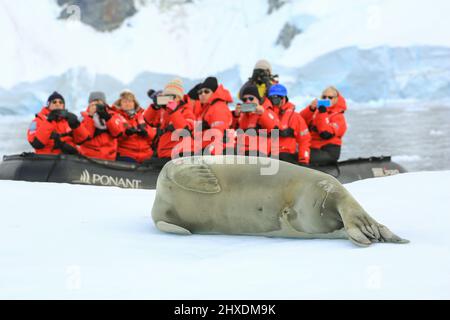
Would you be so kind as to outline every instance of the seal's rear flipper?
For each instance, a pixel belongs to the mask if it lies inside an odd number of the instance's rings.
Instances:
[[[176,234],[181,235],[191,235],[192,233],[188,230],[184,228],[177,225],[171,224],[163,221],[160,221],[156,222],[156,225],[159,230],[164,232]]]

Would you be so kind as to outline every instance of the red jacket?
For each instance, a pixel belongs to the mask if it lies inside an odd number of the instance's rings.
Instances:
[[[91,138],[85,142],[80,146],[80,150],[83,155],[89,157],[100,159],[113,161],[116,159],[118,142],[117,143],[117,138],[124,133],[125,130],[123,118],[111,109],[108,106],[108,111],[111,115],[111,118],[105,122],[99,118],[97,114],[90,116],[87,111],[82,113],[83,118],[82,123],[88,131]]]
[[[270,155],[271,151],[270,138],[270,134],[272,130],[277,128],[279,124],[279,120],[278,117],[274,111],[272,105],[266,97],[262,105],[265,109],[264,113],[260,115],[253,113],[241,113],[239,117],[235,117],[234,124],[235,128],[243,130],[245,132],[249,129],[254,129],[257,136],[238,132],[237,137],[237,149],[238,154],[245,154],[245,151],[251,151],[253,152],[258,151],[266,155]],[[267,136],[263,135],[263,130],[266,130]]]
[[[224,88],[221,84],[211,96],[208,102],[204,105],[197,103],[195,104],[194,111],[195,117],[198,125],[201,124],[201,128],[196,127],[194,146],[195,152],[199,152],[207,148],[209,153],[214,155],[222,154],[224,147],[230,146],[230,141],[225,138],[224,139],[225,131],[231,127],[232,123],[232,115],[228,106],[233,100],[229,91]]]
[[[150,105],[144,113],[144,119],[150,126],[158,128],[159,134],[157,148],[157,153],[159,158],[172,158],[183,153],[190,153],[192,150],[192,140],[191,135],[187,135],[188,131],[190,134],[194,129],[194,118],[193,109],[186,96],[180,107],[175,112],[171,113],[163,108],[156,110]]]
[[[43,109],[38,113],[28,129],[27,136],[29,142],[35,149],[35,154],[62,154],[61,150],[55,147],[55,140],[51,138],[52,133],[55,133],[59,135],[61,141],[70,145],[78,149],[77,143],[82,143],[90,137],[87,129],[86,129],[82,123],[77,129],[71,129],[66,119],[62,119],[50,122],[47,121],[47,117],[50,111],[47,107],[43,107]]]
[[[319,149],[326,145],[332,144],[337,145],[342,145],[342,139],[347,129],[346,121],[344,115],[347,108],[345,98],[339,95],[338,101],[334,106],[327,108],[327,112],[320,114],[318,110],[312,111],[309,106],[304,109],[300,113],[308,126],[311,133],[311,149]]]
[[[279,153],[285,153],[294,154],[298,151],[298,162],[308,164],[310,159],[310,150],[311,136],[307,126],[301,115],[295,112],[295,105],[289,102],[288,102],[280,108],[274,108],[274,112],[276,113],[279,119]],[[276,146],[272,146],[272,154],[277,154]]]
[[[124,124],[124,129],[137,128],[141,126],[144,128],[148,135],[146,138],[136,134],[129,136],[125,133],[118,138],[118,143],[117,154],[123,157],[129,157],[134,159],[140,163],[151,158],[153,154],[152,143],[156,135],[156,128],[147,125],[144,120],[144,109],[139,108],[134,116],[130,117],[127,113],[115,107],[114,110],[122,117]]]

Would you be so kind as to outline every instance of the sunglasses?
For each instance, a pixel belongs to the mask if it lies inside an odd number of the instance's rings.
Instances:
[[[331,100],[337,97],[335,96],[327,96],[323,95],[322,98],[323,99],[327,99]]]
[[[52,99],[51,104],[63,104],[65,103],[61,100],[57,99],[53,100]]]
[[[284,98],[285,97],[277,95],[273,95],[268,98],[271,100],[276,99],[280,99],[280,100]]]
[[[204,90],[200,90],[196,93],[198,93],[198,95],[206,94],[210,94],[212,91],[208,89],[202,89]]]
[[[242,100],[244,103],[248,101],[252,102],[253,101],[256,99],[253,97],[243,97]]]

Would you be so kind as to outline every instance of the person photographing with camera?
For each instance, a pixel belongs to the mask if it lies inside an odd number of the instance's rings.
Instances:
[[[270,132],[277,127],[279,121],[277,116],[274,112],[271,104],[263,103],[263,99],[259,94],[258,88],[254,85],[249,85],[242,90],[241,95],[242,104],[237,104],[233,113],[235,129],[241,129],[237,135],[237,147],[236,151],[238,155],[265,156],[270,156]]]
[[[144,113],[144,119],[147,124],[157,129],[158,134],[156,142],[154,146],[158,158],[165,162],[170,161],[174,156],[177,157],[183,155],[191,155],[193,142],[191,137],[194,127],[194,116],[192,108],[188,103],[189,98],[185,95],[182,81],[179,79],[175,79],[167,83],[163,91],[158,91],[152,90],[147,93],[153,101]]]
[[[259,94],[261,98],[266,98],[271,86],[278,83],[278,75],[272,75],[272,68],[270,63],[266,60],[262,59],[257,62],[254,67],[252,75],[248,80],[242,87],[239,93],[239,98],[241,98],[243,89],[249,85],[253,85],[257,87]]]
[[[134,94],[130,90],[126,90],[121,93],[119,98],[111,108],[122,118],[124,129],[123,134],[118,137],[117,155],[115,160],[133,163],[141,163],[151,158],[153,154],[152,145],[153,140],[156,135],[156,129],[146,124],[144,120],[144,109],[142,109]]]
[[[194,87],[197,91],[198,102],[194,106],[195,119],[197,124],[201,124],[201,128],[196,128],[195,137],[195,153],[207,155],[222,155],[227,148],[231,148],[234,153],[234,135],[227,131],[232,126],[232,117],[231,112],[228,106],[233,100],[230,92],[219,83],[216,77],[208,77],[202,82]]]
[[[106,97],[104,93],[99,91],[90,93],[88,101],[89,104],[86,111],[82,113],[82,122],[88,131],[91,138],[80,145],[81,154],[87,157],[104,160],[115,161],[117,154],[118,137],[124,134],[125,131],[123,118],[114,111],[106,102]]]
[[[310,161],[311,165],[328,165],[337,163],[341,153],[342,139],[347,129],[347,126],[344,114],[347,108],[345,99],[335,87],[328,87],[323,92],[320,100],[316,99],[300,113],[308,126],[311,134],[311,157]]]
[[[280,84],[274,84],[269,91],[268,98],[271,102],[275,113],[278,117],[279,121],[278,130],[279,128],[279,135],[278,148],[272,144],[272,156],[278,155],[279,159],[280,160],[296,164],[308,165],[310,158],[310,147],[311,137],[307,126],[301,115],[295,112],[295,106],[289,101],[287,88]]]
[[[49,97],[47,101],[47,105],[39,112],[31,123],[27,133],[27,137],[29,142],[34,149],[36,154],[79,154],[78,144],[82,143],[90,137],[87,129],[81,123],[76,115],[68,111],[65,106],[65,100],[63,96],[57,92],[53,92]]]

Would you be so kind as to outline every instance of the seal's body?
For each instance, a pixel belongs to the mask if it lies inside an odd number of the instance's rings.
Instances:
[[[197,157],[177,159],[166,164],[158,177],[155,201],[152,210],[152,218],[161,231],[182,234],[200,233],[207,234],[230,234],[309,238],[348,238],[358,245],[366,246],[374,242],[392,242],[403,243],[407,241],[398,237],[387,228],[379,224],[369,216],[344,187],[333,177],[321,172],[283,162],[277,163],[279,170],[275,175],[261,175],[261,168],[269,162],[279,160],[253,158],[234,156],[217,156],[213,157]],[[250,158],[256,164],[248,164]]]

